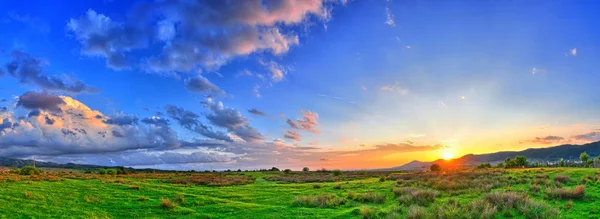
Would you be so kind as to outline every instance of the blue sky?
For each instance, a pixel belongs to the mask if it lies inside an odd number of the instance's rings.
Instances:
[[[204,1],[172,2],[98,1],[94,2],[68,1],[0,2],[0,62],[5,73],[0,78],[0,97],[5,99],[0,144],[0,156],[25,157],[52,161],[134,166],[159,165],[163,168],[190,169],[285,166],[290,167],[368,168],[394,166],[416,159],[433,160],[445,154],[460,155],[547,146],[565,143],[583,143],[600,140],[600,96],[596,87],[600,79],[598,58],[600,31],[597,12],[599,5],[594,1],[538,1],[516,2],[484,1],[274,1],[220,2]],[[33,59],[42,72],[21,71],[11,74],[6,64],[17,63],[26,71]],[[86,84],[87,90],[78,91],[46,81]],[[178,109],[196,114],[192,120],[167,109]],[[60,112],[49,111],[48,100],[56,98]],[[74,109],[92,117],[75,118]],[[71,136],[62,130],[82,130],[87,130]],[[26,115],[35,110],[42,112],[36,117]],[[72,99],[90,108],[81,109]],[[91,131],[110,134],[92,136]]]

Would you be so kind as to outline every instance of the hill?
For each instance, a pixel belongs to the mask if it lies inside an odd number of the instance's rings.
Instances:
[[[576,145],[568,144],[543,148],[532,148],[521,151],[505,151],[479,155],[471,154],[465,155],[459,158],[448,161],[440,159],[430,162],[426,162],[415,160],[401,166],[390,168],[392,170],[406,170],[426,168],[434,164],[439,164],[443,166],[457,167],[472,166],[482,163],[498,163],[503,162],[505,158],[519,156],[519,155],[526,156],[531,161],[541,162],[544,161],[557,161],[562,158],[566,160],[579,160],[579,155],[584,152],[586,152],[592,157],[596,157],[600,155],[600,141],[581,145]]]

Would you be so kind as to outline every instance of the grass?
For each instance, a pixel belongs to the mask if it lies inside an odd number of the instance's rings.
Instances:
[[[592,218],[600,213],[600,170],[591,168],[495,169],[424,172],[344,172],[336,177],[330,172],[293,172],[286,174],[282,172],[174,173],[106,175],[60,172],[45,172],[38,175],[18,175],[0,172],[0,218],[62,218],[77,215],[84,218],[313,218],[553,218]],[[333,181],[312,181],[321,178]],[[295,181],[281,181],[282,177]],[[313,185],[320,185],[316,190]],[[382,175],[386,179],[381,182]]]

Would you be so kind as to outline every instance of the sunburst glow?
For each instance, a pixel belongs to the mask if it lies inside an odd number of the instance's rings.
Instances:
[[[443,151],[442,158],[445,160],[449,160],[454,158],[455,157],[453,153],[448,151],[444,152]]]

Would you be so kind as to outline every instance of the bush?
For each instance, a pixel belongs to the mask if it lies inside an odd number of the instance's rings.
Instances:
[[[578,185],[575,189],[557,188],[548,188],[546,189],[546,193],[547,197],[557,199],[580,199],[584,198],[585,194],[585,186],[583,185]]]
[[[161,198],[161,207],[164,209],[169,210],[173,209],[177,207],[176,203],[170,200],[165,198]]]
[[[372,192],[366,193],[359,193],[349,192],[348,195],[348,199],[354,200],[365,203],[366,202],[378,203],[382,203],[385,201],[386,195],[384,194],[380,194]]]
[[[343,172],[341,170],[337,169],[335,170],[333,170],[332,173],[333,176],[339,176],[343,174]]]
[[[293,171],[290,169],[285,169],[283,172],[287,174],[291,173]]]
[[[317,189],[322,187],[321,184],[313,184],[313,188]]]
[[[138,201],[147,201],[150,199],[148,197],[144,196],[139,196]]]
[[[365,219],[377,218],[376,217],[376,210],[367,206],[364,206],[360,208],[360,215]]]
[[[419,206],[413,205],[409,207],[407,213],[407,219],[420,219],[425,218],[426,214],[426,212],[424,208]]]
[[[430,166],[430,170],[434,172],[442,171],[441,170],[441,166],[438,164],[433,164]]]
[[[558,175],[554,177],[554,181],[560,183],[567,183],[569,180],[570,179],[569,176],[563,175]]]
[[[136,190],[140,190],[140,186],[136,185],[132,185],[128,187],[130,188],[128,189]]]
[[[293,201],[292,206],[301,207],[305,207],[326,208],[330,208],[337,207],[345,203],[345,199],[344,198],[340,198],[333,195],[327,194],[318,194],[320,195],[310,196],[306,196],[298,197]]]
[[[302,171],[307,172],[310,170],[308,167],[304,167],[302,170]]]
[[[19,170],[19,174],[22,175],[36,175],[42,173],[43,171],[39,169],[32,166],[26,166]]]
[[[484,169],[491,168],[492,167],[490,163],[481,163],[483,164],[479,164],[476,168],[480,169]]]
[[[398,188],[393,187],[392,192],[398,197],[399,195],[399,202],[402,204],[415,204],[425,206],[433,202],[437,196],[437,192],[432,190],[426,190],[408,187]]]
[[[335,184],[337,185],[333,186],[333,189],[339,190],[342,189],[342,185],[340,184]]]

